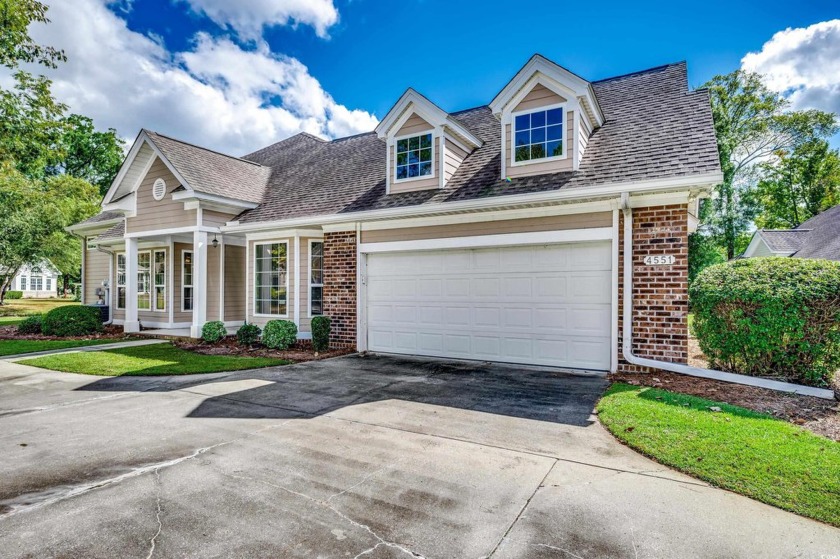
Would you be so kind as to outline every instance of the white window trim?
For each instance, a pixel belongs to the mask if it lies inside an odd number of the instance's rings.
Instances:
[[[154,266],[153,257],[153,251],[149,250],[137,251],[137,267],[136,267],[138,276],[137,283],[138,289],[134,296],[137,298],[137,312],[153,312],[153,264]],[[149,309],[141,309],[139,303],[139,296],[141,293],[139,289],[140,285],[139,278],[140,269],[139,266],[140,254],[149,254]],[[128,298],[129,294],[127,291],[126,298]],[[128,271],[128,264],[126,268]]]
[[[119,288],[121,287],[126,288],[126,302],[128,296],[126,283],[120,284],[119,281],[120,274],[119,269],[119,258],[121,255],[125,261],[126,259],[126,265],[123,274],[127,280],[127,267],[126,252],[120,252],[115,254],[115,280],[114,285],[115,289],[114,293],[115,301],[115,308],[118,310],[125,310],[126,308],[124,304],[121,308],[119,305]]]
[[[193,309],[185,309],[185,289],[188,287],[193,290],[192,296],[193,306],[194,308],[195,294],[193,283],[187,285],[185,282],[185,263],[187,253],[191,256],[192,275],[194,276],[195,272],[193,254],[193,250],[183,250],[181,256],[181,312],[193,312]]]
[[[567,122],[568,118],[567,103],[558,103],[550,105],[512,112],[510,114],[510,160],[509,165],[513,167],[526,166],[526,165],[556,161],[568,159],[567,138]],[[516,127],[515,126],[516,116],[549,110],[562,108],[561,135],[562,155],[517,162],[515,159],[516,148],[515,143]]]
[[[323,311],[321,315],[312,315],[312,287],[322,287],[322,309],[323,307],[323,290],[324,284],[313,284],[312,279],[312,244],[319,243],[324,244],[323,239],[310,239],[309,241],[308,260],[309,258],[308,267],[308,278],[307,287],[308,291],[307,295],[308,307],[308,318],[312,318],[315,316],[323,316]],[[324,259],[323,254],[323,247],[322,250],[322,275],[324,270],[323,263]]]
[[[433,179],[437,177],[435,162],[436,160],[435,156],[437,136],[435,130],[431,130],[394,137],[392,141],[393,153],[393,157],[391,163],[394,184],[402,184],[416,181]],[[410,177],[402,179],[397,179],[397,141],[427,135],[431,135],[431,166],[432,174],[415,177]]]
[[[167,312],[167,298],[166,294],[167,284],[166,286],[168,270],[167,249],[156,249],[152,251],[151,270],[151,275],[150,279],[152,300],[151,305],[153,312]],[[156,270],[155,271],[156,257],[158,253],[164,253],[164,283],[160,285],[155,282]],[[164,308],[157,308],[157,287],[164,287]]]
[[[289,270],[289,264],[290,258],[289,249],[290,247],[288,239],[278,240],[263,241],[253,244],[253,252],[249,255],[252,263],[253,284],[251,287],[251,298],[253,306],[253,316],[280,319],[289,319],[290,315],[289,311],[290,303],[289,291],[290,279],[291,274]],[[286,244],[286,314],[273,314],[257,313],[256,279],[257,275],[256,266],[256,257],[257,247],[265,245],[271,245],[274,244]]]

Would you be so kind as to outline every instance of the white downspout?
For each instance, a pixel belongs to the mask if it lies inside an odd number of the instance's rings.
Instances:
[[[723,381],[827,399],[834,399],[836,394],[831,390],[811,387],[778,381],[685,365],[635,356],[632,351],[633,281],[632,211],[627,193],[622,193],[621,203],[624,219],[624,262],[622,350],[623,356],[628,363],[639,366],[653,368],[686,375]]]

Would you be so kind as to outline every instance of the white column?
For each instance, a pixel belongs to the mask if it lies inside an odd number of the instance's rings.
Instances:
[[[219,252],[219,315],[218,320],[225,322],[225,314],[224,310],[225,306],[225,246],[224,235],[220,235]]]
[[[138,318],[137,300],[138,280],[138,238],[126,238],[126,294],[124,331],[128,333],[140,332],[140,324]]]
[[[191,330],[191,337],[196,338],[200,338],[203,325],[207,322],[207,232],[195,231],[194,236],[193,267],[193,316]]]

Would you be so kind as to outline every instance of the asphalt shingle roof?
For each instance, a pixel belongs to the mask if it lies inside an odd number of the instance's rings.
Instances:
[[[795,229],[793,230],[761,230],[761,237],[771,250],[779,252],[788,252],[793,253],[799,250],[808,237],[809,230],[801,230]]]
[[[262,200],[270,170],[254,162],[230,156],[146,130],[148,137],[195,191],[257,203]]]
[[[114,219],[122,218],[123,217],[122,213],[113,211],[104,211],[85,220],[74,225],[77,227],[80,226],[94,225]]]
[[[451,115],[485,143],[467,157],[443,189],[385,195],[386,145],[373,132],[329,141],[302,134],[267,147],[245,157],[273,169],[260,207],[244,212],[239,218],[241,222],[270,221],[300,217],[449,202],[495,196],[577,188],[610,183],[649,180],[720,172],[719,161],[708,94],[706,90],[688,91],[686,63],[677,63],[592,83],[593,88],[606,118],[606,123],[591,136],[578,171],[549,174],[514,179],[510,182],[500,179],[501,141],[498,122],[486,106],[458,112]]]
[[[806,238],[800,249],[794,255],[795,257],[821,259],[840,260],[840,204],[824,211],[801,224],[796,230],[809,230]]]
[[[119,223],[113,226],[98,236],[96,237],[95,241],[100,241],[118,238],[123,238],[125,231],[125,222],[124,220]]]

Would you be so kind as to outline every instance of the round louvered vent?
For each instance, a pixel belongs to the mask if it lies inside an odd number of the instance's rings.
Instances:
[[[159,178],[154,182],[153,189],[153,195],[154,199],[158,201],[162,200],[165,195],[166,191],[166,185],[164,179]]]

